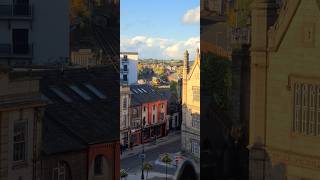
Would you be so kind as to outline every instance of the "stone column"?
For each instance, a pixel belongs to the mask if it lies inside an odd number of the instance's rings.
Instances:
[[[250,157],[249,161],[250,165],[249,170],[249,176],[250,180],[265,180],[266,171],[265,173],[266,165],[266,155],[265,151],[266,143],[266,126],[267,120],[266,116],[267,92],[266,93],[267,85],[268,60],[267,56],[268,54],[267,50],[268,44],[268,28],[274,23],[276,15],[276,7],[275,0],[255,0],[251,6],[252,29],[251,34],[251,61],[250,98],[250,122],[249,139]]]

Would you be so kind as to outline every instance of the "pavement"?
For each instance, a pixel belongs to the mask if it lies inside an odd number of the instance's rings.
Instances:
[[[145,157],[144,161],[150,163],[153,167],[152,171],[148,172],[148,180],[165,180],[166,175],[165,171],[167,166],[167,179],[172,180],[177,168],[175,160],[174,160],[176,156],[180,156],[181,144],[181,138],[180,131],[176,133],[172,133],[167,136],[157,140],[157,144],[149,143],[145,143]],[[141,180],[141,173],[142,159],[138,156],[142,151],[142,145],[133,148],[133,150],[128,150],[121,155],[121,169],[125,169],[128,174],[126,180]],[[168,153],[173,160],[171,164],[167,165],[161,162],[159,158],[160,154],[164,153]],[[146,179],[147,172],[145,170],[144,174]]]
[[[144,150],[147,151],[158,148],[160,146],[164,146],[162,145],[168,144],[172,142],[174,142],[181,139],[181,135],[180,131],[176,131],[176,132],[169,133],[167,136],[160,138],[156,140],[156,144],[154,144],[154,142],[145,143],[144,146]],[[120,157],[121,160],[124,159],[131,157],[136,156],[142,152],[142,145],[138,145],[140,146],[134,146],[132,150],[128,149],[123,152]]]

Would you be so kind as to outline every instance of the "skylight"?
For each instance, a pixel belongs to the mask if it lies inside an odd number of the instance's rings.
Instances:
[[[70,88],[80,96],[84,99],[87,100],[91,100],[91,97],[89,96],[80,89],[78,89],[80,88],[74,85],[69,85]]]
[[[72,102],[71,98],[70,98],[61,91],[55,87],[51,87],[50,89],[57,95],[65,101],[68,102]]]
[[[146,89],[141,88],[141,90],[146,93],[148,92],[145,90]]]
[[[100,92],[97,88],[90,84],[86,83],[87,84],[83,84],[90,90],[91,90],[91,92],[95,94],[97,96],[102,99],[106,99],[106,96]]]
[[[141,93],[145,93],[139,88],[137,90]]]
[[[135,89],[131,89],[137,94],[139,94]]]

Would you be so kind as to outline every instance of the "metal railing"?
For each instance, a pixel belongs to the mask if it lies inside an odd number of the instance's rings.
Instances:
[[[4,57],[21,56],[33,56],[33,44],[19,44],[15,45],[9,44],[0,44],[0,57]]]
[[[0,4],[0,19],[3,18],[17,18],[21,17],[22,18],[31,18],[33,15],[33,6],[29,4],[20,4],[8,5]]]

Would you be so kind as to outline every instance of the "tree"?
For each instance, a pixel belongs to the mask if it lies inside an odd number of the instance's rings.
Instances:
[[[148,175],[149,171],[151,171],[153,169],[153,165],[152,167],[151,163],[147,162],[145,162],[143,167],[147,174],[146,175],[146,180],[148,179]]]
[[[170,90],[173,94],[177,95],[177,83],[178,82],[172,81],[170,83]]]
[[[164,74],[165,70],[163,66],[154,66],[153,68],[153,72],[159,76],[163,74]]]
[[[128,172],[127,174],[126,170],[122,169],[120,171],[120,175],[121,179],[126,179],[127,175],[128,177]]]
[[[166,165],[166,180],[167,180],[167,165],[171,163],[172,161],[172,160],[168,153],[166,153],[161,157],[161,161],[165,163]]]

